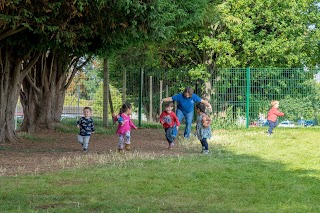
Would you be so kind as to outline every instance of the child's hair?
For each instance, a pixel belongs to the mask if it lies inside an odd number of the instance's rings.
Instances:
[[[280,102],[276,100],[272,100],[271,103],[271,107],[272,107]]]
[[[198,109],[202,112],[205,113],[206,107],[203,103],[199,102],[196,104],[196,109]]]
[[[127,110],[132,108],[131,104],[127,102],[125,102],[122,106],[120,110],[119,114],[121,114],[127,111]]]
[[[165,102],[165,108],[169,107],[173,107],[173,102]]]
[[[92,112],[92,109],[89,107],[85,107],[84,106],[83,111],[88,110],[91,112]]]
[[[183,92],[184,97],[186,93],[187,94],[188,93],[191,97],[193,93],[193,89],[190,87],[186,87],[184,91]]]

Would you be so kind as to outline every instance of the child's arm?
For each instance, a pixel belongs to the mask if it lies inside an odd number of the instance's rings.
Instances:
[[[131,120],[130,118],[129,123],[129,124],[132,128],[137,129],[139,128],[135,126],[135,125]]]
[[[80,128],[80,123],[81,123],[79,119],[76,124],[77,124],[77,128]]]
[[[119,117],[120,117],[119,114],[117,115],[114,113],[112,113],[112,117],[115,122],[117,122]]]
[[[92,119],[92,125],[91,130],[93,134],[95,132],[94,123]]]
[[[162,119],[164,115],[164,113],[161,113],[160,117],[159,118],[161,124],[163,125],[164,123]]]
[[[275,110],[274,114],[278,116],[284,116],[284,113],[279,111],[280,110]]]
[[[203,126],[206,128],[210,126],[212,120],[209,116],[205,115],[204,117],[203,115],[202,122]]]

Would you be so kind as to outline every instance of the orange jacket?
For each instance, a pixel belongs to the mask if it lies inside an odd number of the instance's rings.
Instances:
[[[267,119],[268,120],[275,122],[276,122],[278,116],[284,116],[284,113],[279,111],[277,108],[273,107],[269,110],[268,114]]]

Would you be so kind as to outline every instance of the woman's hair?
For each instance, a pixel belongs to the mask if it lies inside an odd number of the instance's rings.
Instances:
[[[201,112],[205,113],[206,109],[206,107],[203,103],[199,102],[196,104],[196,109],[199,109]]]
[[[188,93],[191,97],[193,93],[194,92],[192,88],[190,87],[186,87],[184,91],[183,92],[184,97],[186,93],[187,94]]]
[[[275,105],[279,103],[280,102],[276,100],[272,100],[271,103],[272,108],[274,105]]]
[[[125,113],[127,110],[132,108],[131,104],[127,102],[125,102],[122,106],[120,110],[119,114]]]

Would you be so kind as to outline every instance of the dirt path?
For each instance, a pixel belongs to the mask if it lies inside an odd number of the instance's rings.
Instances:
[[[36,174],[46,172],[55,171],[61,168],[61,164],[56,163],[68,158],[70,161],[74,161],[86,155],[94,155],[96,156],[109,154],[117,151],[117,135],[111,135],[95,134],[91,137],[89,147],[89,152],[85,154],[82,150],[80,145],[76,140],[76,135],[74,134],[57,132],[46,132],[32,135],[32,139],[23,139],[18,143],[4,143],[0,144],[0,176],[24,174]],[[166,149],[167,143],[162,129],[141,129],[132,131],[132,152],[156,155],[172,155],[183,154],[184,150],[180,147],[176,146],[171,150]],[[71,167],[76,162],[70,162]]]

